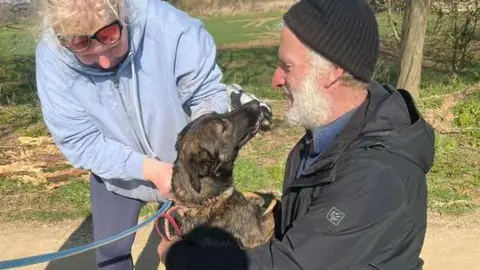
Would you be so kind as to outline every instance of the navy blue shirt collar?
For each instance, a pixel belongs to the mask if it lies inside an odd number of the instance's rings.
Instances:
[[[307,151],[302,155],[302,159],[300,165],[298,169],[297,174],[299,176],[311,166],[315,162],[322,152],[326,150],[328,147],[342,130],[346,126],[353,115],[357,109],[353,109],[334,121],[326,125],[318,127],[311,128],[306,130],[305,141],[306,139],[306,147]]]

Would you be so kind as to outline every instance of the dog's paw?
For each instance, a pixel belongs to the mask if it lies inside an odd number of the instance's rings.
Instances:
[[[263,213],[261,219],[262,217],[262,221],[261,223],[263,235],[266,237],[266,241],[267,241],[272,238],[275,232],[275,212],[277,211],[274,209],[280,205],[280,201],[276,200],[278,199],[273,199],[270,203],[266,210]]]
[[[257,205],[261,207],[265,205],[265,200],[259,195],[255,193],[251,192],[243,192],[244,197],[252,204]]]
[[[273,211],[277,204],[277,203],[281,203],[276,199],[273,199],[270,203],[266,210],[263,212],[262,217],[263,217],[270,214],[273,215]]]

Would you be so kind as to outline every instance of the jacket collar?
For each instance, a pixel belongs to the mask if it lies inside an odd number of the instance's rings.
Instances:
[[[285,176],[289,178],[289,181],[285,181],[288,185],[284,186],[284,190],[287,188],[311,186],[321,184],[332,182],[335,180],[335,167],[340,157],[361,134],[367,122],[375,113],[379,106],[379,104],[389,96],[393,90],[385,88],[377,82],[372,82],[368,89],[369,93],[367,98],[358,108],[348,123],[342,131],[323,153],[319,156],[316,162],[307,170],[303,173],[303,177],[296,179],[296,171],[291,169],[295,169],[299,166],[300,160],[300,153],[305,147],[306,136],[303,136],[301,140],[297,143],[289,157],[288,166]]]

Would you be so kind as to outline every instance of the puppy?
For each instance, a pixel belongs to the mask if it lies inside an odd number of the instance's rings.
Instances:
[[[273,236],[274,228],[273,207],[278,203],[274,199],[265,211],[259,204],[245,196],[233,187],[233,175],[234,163],[239,151],[259,130],[262,115],[259,101],[253,100],[226,114],[211,113],[198,118],[185,127],[179,135],[176,146],[178,155],[173,167],[172,192],[175,208],[172,214],[184,236],[199,226],[208,226],[220,228],[231,234],[242,248],[252,248],[266,242]],[[168,226],[164,229],[169,230]]]

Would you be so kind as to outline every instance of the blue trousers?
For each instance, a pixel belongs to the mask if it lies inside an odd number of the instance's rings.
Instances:
[[[111,236],[137,225],[140,210],[144,203],[143,201],[132,199],[118,195],[107,190],[105,185],[101,178],[91,173],[90,180],[90,186],[94,241],[97,241]],[[134,233],[119,240],[104,246],[97,249],[96,254],[96,261],[99,269],[104,270],[133,270],[133,263],[131,250],[135,237]]]

